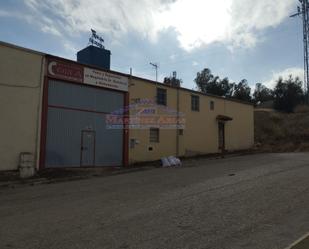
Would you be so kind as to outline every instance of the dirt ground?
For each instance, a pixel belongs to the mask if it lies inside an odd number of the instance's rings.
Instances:
[[[126,167],[96,167],[74,168],[66,168],[44,169],[37,172],[33,177],[25,179],[20,179],[18,171],[0,171],[0,187],[14,187],[18,185],[26,184],[33,185],[44,183],[49,183],[65,181],[77,180],[90,178],[97,177],[103,177],[121,174],[135,173],[133,172],[148,170],[162,167],[160,161],[155,161],[153,162],[148,162],[140,163]],[[257,150],[244,150],[240,151],[235,151],[223,154],[216,154],[202,155],[189,158],[181,158],[182,164],[183,167],[192,166],[192,162],[195,162],[201,160],[210,160],[219,159],[223,157],[233,157],[237,156],[257,153]]]
[[[19,188],[0,188],[0,248],[6,249],[50,249],[59,248],[63,249],[84,248],[90,249],[115,248],[140,248],[155,249],[159,248],[230,249],[248,248],[253,249],[285,248],[308,231],[309,223],[309,177],[309,153],[275,153],[208,159],[190,159],[184,167],[172,168],[158,168],[107,177],[94,177],[88,179],[30,186],[25,185]]]

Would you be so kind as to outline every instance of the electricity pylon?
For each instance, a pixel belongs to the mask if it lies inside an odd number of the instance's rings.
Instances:
[[[309,1],[307,0],[299,0],[300,4],[297,8],[297,13],[290,16],[290,17],[294,17],[298,16],[302,17],[303,23],[303,33],[304,53],[304,88],[307,96],[306,100],[308,104],[309,102],[309,60],[308,62],[309,54],[309,43],[308,45],[309,39]]]

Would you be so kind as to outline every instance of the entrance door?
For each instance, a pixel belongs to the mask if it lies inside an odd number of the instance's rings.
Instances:
[[[219,122],[218,125],[218,139],[219,149],[223,150],[221,151],[224,152],[225,148],[225,124],[223,122]]]
[[[95,164],[95,131],[87,131],[83,130],[81,136],[81,166],[94,166]]]

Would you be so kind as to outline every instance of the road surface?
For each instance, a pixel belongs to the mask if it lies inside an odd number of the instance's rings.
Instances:
[[[14,189],[0,188],[0,248],[45,249],[53,248],[57,249],[128,248],[150,249],[155,248],[185,248],[234,249],[238,248],[267,249],[282,249],[309,231],[309,153],[292,153],[288,154],[261,154],[226,158],[217,160],[199,159],[186,161],[183,168],[155,169],[108,177],[33,186],[25,186]]]

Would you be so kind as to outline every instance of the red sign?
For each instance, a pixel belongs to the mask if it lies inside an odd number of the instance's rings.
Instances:
[[[48,62],[48,75],[54,77],[60,78],[61,79],[74,81],[82,83],[84,79],[84,68],[81,66],[76,65],[68,63],[56,61],[57,60],[53,60]]]

